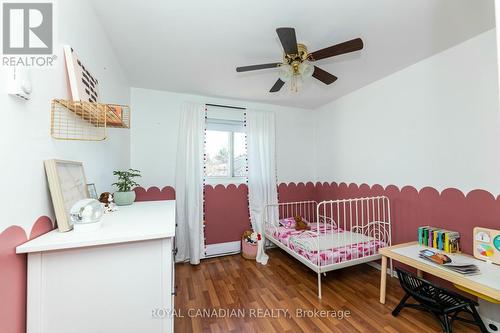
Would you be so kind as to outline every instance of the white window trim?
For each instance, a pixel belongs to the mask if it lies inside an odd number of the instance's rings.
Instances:
[[[245,184],[246,182],[246,177],[231,177],[217,176],[213,176],[209,177],[207,176],[205,180],[205,184],[210,185],[228,185],[232,184],[236,185]]]
[[[246,132],[246,129],[243,122],[241,121],[228,120],[211,118],[207,118],[207,122],[206,129],[209,130],[225,131],[238,132]]]

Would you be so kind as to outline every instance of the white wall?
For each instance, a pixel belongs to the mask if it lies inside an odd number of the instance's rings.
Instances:
[[[495,31],[491,30],[474,38],[354,92],[323,107],[316,111],[317,173],[318,180],[404,186],[412,185],[418,188],[432,186],[440,190],[449,187],[456,187],[466,191],[479,188],[488,190],[496,194],[500,193],[500,127],[498,101],[496,41]]]
[[[54,68],[32,70],[33,96],[29,102],[21,102],[4,93],[9,68],[0,67],[0,110],[2,117],[0,124],[0,140],[2,187],[0,199],[3,214],[0,223],[0,232],[10,225],[22,225],[28,233],[39,215],[53,216],[42,163],[43,159],[56,158],[84,161],[89,182],[96,182],[98,192],[111,189],[112,170],[132,166],[143,171],[142,186],[174,185],[177,132],[180,106],[185,101],[235,105],[277,112],[277,149],[279,182],[320,180],[423,186],[430,185],[439,188],[454,186],[466,190],[481,188],[500,194],[500,130],[498,110],[497,66],[494,31],[490,31],[464,43],[372,84],[315,111],[134,88],[130,91],[127,80],[97,18],[88,2],[83,0],[56,1],[55,25],[57,29],[55,51],[58,58]],[[54,98],[69,98],[62,48],[63,44],[71,44],[100,80],[102,101],[132,104],[132,130],[113,129],[105,142],[56,141],[49,137],[50,100]]]
[[[58,58],[53,68],[33,69],[31,73],[33,89],[32,99],[27,102],[20,101],[6,94],[6,81],[11,69],[0,66],[0,111],[2,118],[0,125],[0,148],[1,156],[0,171],[1,179],[0,206],[2,210],[2,217],[0,221],[0,232],[11,225],[20,225],[29,233],[36,218],[42,215],[53,216],[42,160],[54,158],[83,161],[85,167],[88,181],[96,183],[97,191],[110,190],[113,181],[112,170],[120,168],[128,168],[130,163],[129,148],[131,131],[119,129],[110,131],[108,139],[102,142],[62,141],[53,140],[49,135],[50,119],[50,101],[54,98],[70,98],[62,49],[63,44],[71,45],[99,80],[102,100],[108,102],[129,103],[130,95],[129,85],[105,36],[101,26],[88,2],[84,0],[55,1],[55,16],[56,37],[54,51]]]
[[[228,105],[245,107],[249,109],[267,110],[276,112],[277,126],[277,148],[278,182],[297,182],[314,180],[313,151],[312,111],[300,109],[240,101],[160,91],[132,88],[131,95],[131,101],[133,113],[131,135],[131,166],[142,171],[141,185],[146,187],[153,186],[175,185],[175,170],[178,128],[182,103],[187,101]]]
[[[500,20],[500,0],[495,0],[495,19],[496,25],[500,25],[500,24],[498,24]],[[500,29],[497,29],[496,32],[497,53],[497,63],[500,67],[500,52],[498,52],[498,48],[500,45]],[[499,83],[500,81],[500,71],[498,71]],[[500,90],[499,92],[499,99],[500,97]]]

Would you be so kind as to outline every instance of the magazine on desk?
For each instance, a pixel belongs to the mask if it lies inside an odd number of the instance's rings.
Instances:
[[[466,258],[451,257],[445,254],[435,250],[426,249],[419,252],[419,257],[432,262],[452,271],[465,275],[477,275],[481,273],[478,267],[472,262]]]

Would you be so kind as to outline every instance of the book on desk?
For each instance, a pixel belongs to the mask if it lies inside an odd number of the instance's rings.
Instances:
[[[460,252],[460,234],[457,232],[434,227],[430,226],[423,226],[418,228],[418,234],[419,244],[430,247],[450,253],[456,253]]]
[[[476,265],[471,261],[460,257],[460,259],[456,258],[451,258],[445,254],[440,252],[436,250],[428,249],[424,249],[419,252],[419,257],[439,265],[445,268],[464,275],[476,275],[481,273],[477,265]]]

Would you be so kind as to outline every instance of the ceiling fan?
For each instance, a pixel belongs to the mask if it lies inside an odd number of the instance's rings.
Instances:
[[[280,77],[272,87],[269,92],[278,92],[286,82],[290,82],[292,90],[297,91],[297,79],[302,78],[313,77],[328,85],[336,81],[337,77],[322,69],[311,64],[311,62],[335,56],[360,50],[363,48],[363,41],[359,38],[351,40],[309,53],[306,46],[297,42],[294,28],[286,27],[281,27],[276,29],[278,36],[283,47],[284,53],[282,62],[271,63],[238,67],[236,69],[237,72],[242,72],[272,68],[280,68]]]

